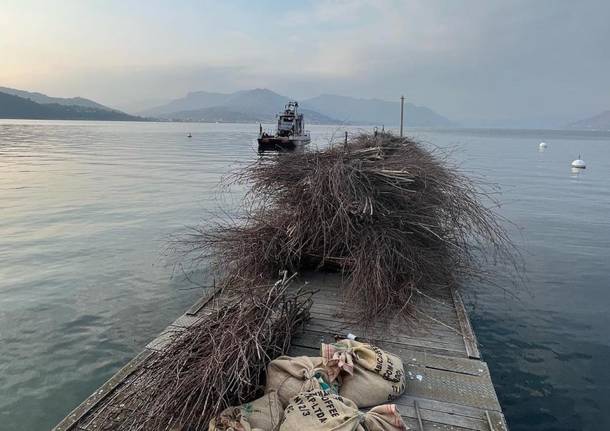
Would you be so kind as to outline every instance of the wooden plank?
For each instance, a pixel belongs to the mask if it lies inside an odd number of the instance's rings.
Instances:
[[[370,332],[378,330],[380,331],[395,330],[399,329],[404,334],[413,337],[423,337],[421,338],[432,337],[435,339],[453,339],[458,340],[458,344],[462,344],[462,335],[458,329],[447,327],[436,322],[428,320],[424,321],[423,319],[417,320],[413,318],[409,320],[403,319],[397,319],[389,324],[377,325],[373,324],[367,328]],[[351,323],[343,318],[329,312],[321,311],[317,308],[311,310],[310,314],[312,319],[331,320],[339,321],[356,328],[360,326],[355,323]]]
[[[418,350],[431,353],[445,355],[451,357],[456,357],[465,358],[466,354],[463,348],[458,351],[449,350],[436,346],[431,347],[413,346],[406,345],[394,342],[390,340],[371,340],[380,347],[390,351],[398,351],[402,349],[411,350]],[[319,344],[322,340],[327,343],[336,341],[335,334],[330,333],[327,331],[319,331],[312,328],[308,327],[305,333],[297,335],[293,341],[293,344],[313,348],[319,348]],[[342,333],[340,338],[345,338],[346,333]]]
[[[388,330],[381,332],[366,331],[360,328],[345,325],[338,323],[335,327],[332,322],[316,319],[307,326],[308,330],[319,332],[328,332],[340,339],[345,338],[348,333],[355,334],[359,340],[376,344],[386,344],[390,343],[394,346],[398,346],[405,349],[423,349],[427,351],[433,351],[441,353],[450,352],[454,355],[466,356],[465,350],[461,338],[452,338],[451,340],[445,337],[439,337],[428,334],[424,336],[411,335],[407,336],[404,335],[396,336],[394,331]]]
[[[294,357],[299,356],[319,357],[320,355],[320,349],[315,349],[307,347],[295,345],[292,345],[289,351],[289,355]]]
[[[168,326],[161,334],[151,341],[145,346],[146,349],[159,352],[165,349],[171,343],[174,338],[187,328],[181,327]]]
[[[461,297],[455,288],[451,289],[455,305],[458,318],[460,325],[467,354],[471,358],[480,359],[480,354],[477,341]]]
[[[350,327],[361,333],[385,333],[390,332],[411,337],[424,338],[431,336],[435,339],[441,342],[445,342],[450,341],[456,344],[463,344],[462,335],[458,330],[445,326],[433,321],[428,321],[424,322],[413,318],[399,318],[389,319],[383,322],[376,322],[365,325],[361,322],[350,320],[328,312],[320,312],[317,308],[313,308],[310,312],[311,320],[320,321],[333,321],[346,327]]]
[[[395,354],[400,356],[405,365],[422,366],[431,369],[446,371],[474,376],[489,375],[489,371],[487,365],[483,362],[466,358],[455,357],[439,354],[435,354],[419,350],[380,346]],[[322,342],[333,342],[335,341],[333,336],[322,337],[314,335],[308,332],[300,335],[292,342],[291,354],[295,352],[302,354],[307,351],[310,356],[320,356],[320,347]]]
[[[431,422],[447,426],[460,427],[465,429],[481,431],[490,431],[486,420],[483,414],[476,418],[469,417],[447,413],[439,411],[419,408],[419,417],[421,418],[422,424],[426,422]],[[401,415],[401,416],[416,419],[418,419],[418,413],[413,405],[396,404]]]
[[[323,284],[319,283],[315,283],[301,284],[298,288],[308,289],[317,292],[316,295],[327,300],[332,300],[336,303],[344,302],[345,296],[340,284],[337,280],[337,278],[329,277],[327,282]],[[425,298],[425,301],[431,305],[437,304],[452,307],[453,301],[451,294],[447,288],[443,288],[443,290],[437,290],[433,292],[428,292],[424,295],[415,291],[412,300],[417,300],[421,298]],[[297,286],[291,288],[296,290]]]
[[[459,332],[461,329],[454,305],[449,308],[444,306],[431,306],[428,304],[424,304],[414,303],[412,308],[419,319],[427,318],[431,321],[440,321],[444,325],[455,329]],[[337,313],[345,318],[349,315],[349,311],[342,307],[342,303],[338,303],[334,300],[318,296],[317,292],[314,296],[314,310],[325,310],[332,313]]]
[[[422,311],[416,316],[409,315],[388,317],[382,321],[384,327],[389,323],[395,323],[401,326],[401,332],[409,331],[411,328],[419,329],[419,326],[434,328],[438,327],[454,333],[461,334],[461,330],[455,309],[451,308],[450,310]],[[318,313],[327,315],[332,317],[332,318],[354,323],[362,322],[359,314],[332,303],[330,300],[326,303],[320,300],[316,293],[313,297],[314,304],[311,309],[312,313]],[[425,319],[427,314],[436,319]]]
[[[471,429],[433,422],[427,421],[423,422],[423,429],[420,428],[417,419],[406,416],[403,416],[403,419],[409,430],[418,431],[440,431],[438,430],[447,431],[472,431]]]
[[[389,319],[402,325],[401,331],[408,331],[413,328],[418,329],[420,326],[425,327],[438,327],[461,335],[461,329],[455,308],[432,310],[426,310],[425,307],[418,307],[411,312],[417,315],[401,316],[397,316]],[[360,316],[336,304],[328,303],[324,303],[314,294],[314,302],[311,312],[324,314],[347,321],[358,321]]]
[[[404,346],[417,347],[428,349],[444,350],[456,353],[461,353],[465,352],[463,344],[454,342],[448,342],[437,340],[430,340],[417,337],[409,337],[404,335],[392,334],[373,334],[365,333],[360,337],[366,340],[371,340],[376,344],[388,342]],[[307,324],[307,329],[319,332],[324,332],[332,334],[346,334],[355,330],[340,322],[325,321],[320,319],[316,319]]]
[[[96,407],[103,400],[111,393],[128,377],[134,372],[147,360],[155,353],[145,350],[138,355],[122,368],[117,373],[77,407],[57,425],[53,429],[53,431],[66,431],[72,429],[79,421]]]
[[[446,415],[460,416],[466,418],[474,419],[476,424],[476,428],[480,428],[486,431],[509,431],[503,413],[496,411],[491,411],[434,400],[424,399],[407,395],[403,395],[400,399],[395,402],[401,413],[410,412],[408,408],[413,406],[417,403],[421,412],[425,410],[432,412],[438,412],[443,414],[443,416],[433,416],[433,418],[428,420],[439,420],[439,418],[444,416],[446,422],[455,424],[458,423],[465,424],[461,418],[457,423],[451,419]],[[487,419],[489,417],[491,426]]]
[[[394,402],[400,407],[401,405],[412,406],[417,402],[420,408],[447,413],[447,414],[458,415],[478,419],[482,419],[485,410],[473,407],[452,403],[416,397],[406,394]]]
[[[219,288],[213,287],[215,288],[210,288],[208,292],[187,310],[185,314],[191,316],[195,315],[200,312],[203,308],[207,306],[211,300],[215,298],[223,291]]]
[[[440,411],[427,409],[420,407],[416,410],[415,406],[397,405],[400,413],[407,424],[412,423],[417,424],[409,429],[416,430],[421,429],[419,422],[420,419],[424,430],[431,429],[455,429],[485,431],[509,431],[503,415],[496,412],[479,411],[477,418],[451,414]]]
[[[194,325],[202,320],[203,316],[203,312],[196,315],[192,314],[183,314],[181,316],[169,325],[173,327],[186,328]]]

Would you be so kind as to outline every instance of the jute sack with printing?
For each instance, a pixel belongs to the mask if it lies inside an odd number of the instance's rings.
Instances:
[[[276,431],[283,417],[283,408],[276,392],[269,392],[262,397],[248,403],[234,407],[230,407],[222,411],[218,417],[212,419],[209,424],[208,431]]]
[[[378,347],[352,340],[346,339],[330,344],[322,343],[321,350],[324,364],[331,382],[338,381],[340,395],[353,401],[359,407],[368,407],[390,402],[399,397],[406,389],[406,379],[402,360],[397,356],[382,350]]]
[[[281,356],[270,362],[267,368],[266,385],[265,392],[272,391],[276,391],[283,406],[286,407],[291,398],[300,393],[318,389],[327,389],[336,391],[336,385],[331,385],[321,357],[311,357],[301,356],[297,357]]]
[[[367,413],[360,412],[354,402],[341,396],[325,391],[318,390],[302,393],[293,397],[285,411],[283,420],[279,431],[403,431],[408,429],[402,419],[395,405],[391,404],[374,407]]]

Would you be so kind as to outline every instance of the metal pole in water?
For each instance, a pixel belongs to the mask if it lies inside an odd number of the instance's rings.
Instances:
[[[403,127],[404,109],[404,95],[402,95],[401,98],[401,107],[400,126],[400,137],[403,137]]]

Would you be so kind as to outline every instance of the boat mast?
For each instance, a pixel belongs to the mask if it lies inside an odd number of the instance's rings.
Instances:
[[[400,124],[400,137],[403,137],[403,126],[404,108],[404,95],[402,95],[401,98],[401,105]]]

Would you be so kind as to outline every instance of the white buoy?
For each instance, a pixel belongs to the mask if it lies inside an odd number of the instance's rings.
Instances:
[[[190,133],[188,133],[187,137],[190,138],[192,137],[192,134]]]
[[[586,164],[584,160],[581,159],[581,155],[579,153],[578,159],[574,160],[571,164],[572,167],[575,168],[580,169],[584,169],[586,168]]]
[[[542,150],[546,149],[547,148],[547,144],[545,142],[541,142],[539,145],[539,149]]]

